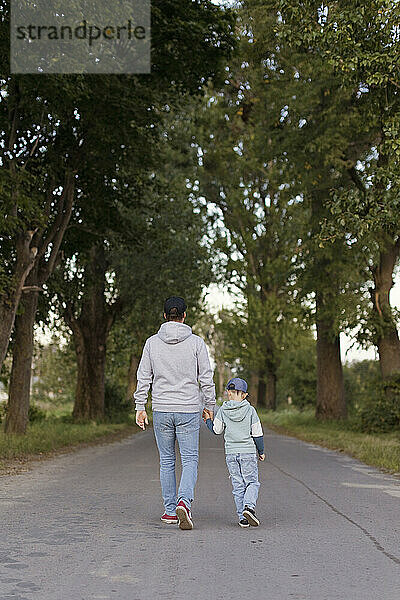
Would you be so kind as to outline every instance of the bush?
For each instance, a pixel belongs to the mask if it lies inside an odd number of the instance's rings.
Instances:
[[[361,430],[368,433],[381,432],[387,432],[400,429],[400,387],[399,382],[394,381],[383,384],[380,381],[375,383],[376,396],[369,396],[367,400],[361,405],[357,411]]]
[[[378,391],[380,376],[379,362],[375,360],[365,360],[361,361],[355,361],[344,365],[343,369],[345,393],[348,410],[350,414],[355,414],[367,403],[375,403]]]
[[[289,347],[283,354],[282,360],[278,370],[277,397],[279,406],[287,406],[288,396],[292,398],[292,404],[302,410],[315,405],[316,399],[316,343],[310,334],[308,337],[304,335],[300,346]]]
[[[119,422],[129,420],[129,415],[132,410],[132,404],[126,398],[125,389],[121,386],[112,383],[108,380],[106,380],[105,387],[105,416],[107,420]]]
[[[29,409],[28,415],[28,419],[30,423],[41,421],[45,419],[46,419],[46,415],[45,411],[44,411],[35,404],[31,403]]]
[[[28,419],[30,423],[41,421],[46,419],[46,413],[34,403],[31,403],[29,409],[28,415]],[[7,404],[2,402],[0,405],[0,423],[3,423],[5,421],[7,409]]]
[[[6,414],[6,402],[1,402],[0,405],[0,424],[4,422]]]

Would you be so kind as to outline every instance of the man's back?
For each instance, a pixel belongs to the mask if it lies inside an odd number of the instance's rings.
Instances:
[[[145,344],[137,375],[138,385],[134,396],[137,410],[144,409],[150,383],[152,387],[152,410],[170,412],[198,412],[200,408],[200,394],[199,383],[206,399],[206,404],[213,405],[215,401],[215,387],[213,381],[213,375],[205,343],[201,338],[193,333],[191,327],[181,322],[171,321],[162,324],[157,334],[150,337]]]

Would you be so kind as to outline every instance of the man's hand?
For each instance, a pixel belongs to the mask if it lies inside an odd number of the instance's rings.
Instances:
[[[265,454],[261,454],[260,456],[259,454],[259,459],[260,461],[264,461],[266,457],[266,456]]]
[[[136,414],[136,423],[141,429],[145,430],[145,425],[148,425],[149,423],[147,414],[145,410],[141,411],[137,411]]]
[[[203,410],[202,417],[205,423],[208,418],[210,418],[212,421],[213,419],[213,411],[207,410],[209,409],[204,408]]]

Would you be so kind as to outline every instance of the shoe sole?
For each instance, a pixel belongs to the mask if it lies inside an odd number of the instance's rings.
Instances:
[[[170,524],[178,524],[178,520],[174,521],[175,520],[167,520],[162,518],[160,519],[163,523]]]
[[[251,512],[244,510],[243,513],[243,515],[248,521],[251,526],[257,526],[261,523],[260,522]]]
[[[249,528],[249,524],[243,524],[239,523],[239,526],[242,528]]]
[[[179,528],[183,530],[189,530],[193,529],[193,523],[187,511],[184,507],[179,507],[179,505],[176,509],[176,511],[179,521]]]

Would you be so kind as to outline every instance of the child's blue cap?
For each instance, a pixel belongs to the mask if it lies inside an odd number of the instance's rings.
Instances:
[[[248,386],[246,381],[240,378],[235,377],[235,378],[230,379],[226,387],[227,390],[236,390],[238,391],[247,392]]]

